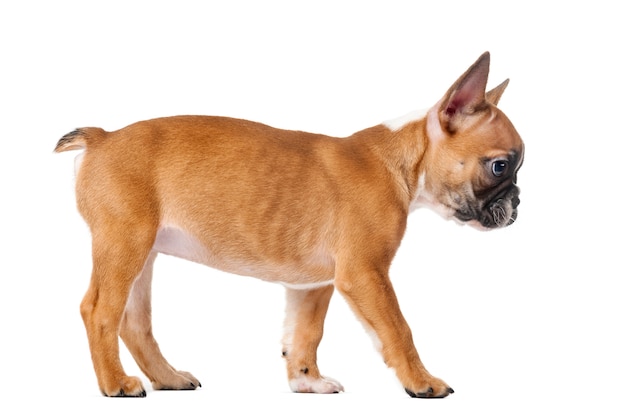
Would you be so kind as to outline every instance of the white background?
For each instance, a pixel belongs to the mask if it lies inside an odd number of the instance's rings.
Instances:
[[[0,261],[0,411],[32,412],[33,405],[70,412],[134,412],[153,409],[212,412],[444,412],[519,413],[538,412],[625,412],[624,267],[624,44],[623,14],[615,1],[573,2],[428,1],[202,2],[183,1],[109,2],[27,1],[0,4],[0,211],[2,219]],[[414,400],[407,397],[340,296],[333,297],[319,356],[322,373],[341,380],[347,393],[327,396],[290,394],[279,348],[284,300],[282,287],[221,273],[167,256],[157,259],[154,293],[155,334],[167,359],[177,368],[192,371],[204,385],[194,392],[154,392],[143,376],[149,395],[144,399],[109,399],[100,397],[78,308],[90,275],[90,237],[73,203],[73,153],[51,154],[58,138],[76,127],[99,126],[111,131],[141,119],[178,114],[210,114],[246,118],[276,126],[342,136],[435,103],[458,76],[486,49],[492,53],[491,87],[508,77],[512,80],[500,104],[526,141],[526,160],[518,178],[522,191],[518,223],[504,230],[483,233],[445,221],[425,209],[412,214],[407,234],[392,268],[392,279],[427,369],[453,386],[457,392],[444,400]],[[141,373],[126,352],[122,355],[129,375]]]

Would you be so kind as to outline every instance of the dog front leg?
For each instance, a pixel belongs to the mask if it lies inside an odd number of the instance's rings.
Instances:
[[[400,310],[396,296],[387,274],[366,266],[358,268],[352,264],[349,268],[342,268],[338,266],[335,281],[335,287],[346,299],[353,310],[366,327],[373,335],[386,364],[395,370],[397,376],[406,391],[411,397],[430,398],[442,398],[454,392],[445,382],[430,375],[422,363],[413,342],[411,331]]]
[[[315,393],[335,393],[343,391],[343,386],[335,380],[321,375],[317,365],[317,350],[323,334],[323,324],[334,288],[330,285],[316,289],[304,290],[287,288],[287,296],[286,317],[284,326],[283,349],[283,356],[287,363],[287,370],[290,387],[294,392]]]

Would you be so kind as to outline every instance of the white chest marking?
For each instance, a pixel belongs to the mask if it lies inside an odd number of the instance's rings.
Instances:
[[[433,211],[441,216],[445,219],[449,219],[453,217],[454,213],[454,210],[438,201],[435,196],[426,189],[426,174],[422,173],[418,178],[418,186],[415,197],[410,204],[410,210],[411,212],[418,208],[425,207]]]

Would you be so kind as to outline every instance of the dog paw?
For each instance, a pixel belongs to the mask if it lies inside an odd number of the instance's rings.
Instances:
[[[339,382],[331,378],[326,377],[312,378],[305,375],[292,379],[289,382],[290,387],[293,392],[300,393],[310,393],[329,394],[343,392],[344,388]]]
[[[182,371],[172,371],[168,378],[160,381],[152,381],[152,385],[153,389],[158,390],[194,390],[199,387],[201,387],[201,383],[194,376],[188,372]]]
[[[116,386],[111,386],[105,387],[102,391],[103,395],[110,397],[146,397],[146,392],[144,389],[140,379],[136,377],[126,376],[119,380]]]
[[[444,382],[436,378],[430,378],[429,380],[425,381],[417,387],[411,389],[409,388],[405,388],[406,393],[413,398],[443,398],[451,394],[455,391]]]

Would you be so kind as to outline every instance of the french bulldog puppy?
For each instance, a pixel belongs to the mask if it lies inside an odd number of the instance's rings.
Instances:
[[[155,389],[194,389],[201,384],[192,374],[174,369],[162,355],[151,331],[151,287],[153,264],[158,253],[180,257],[235,274],[260,278],[286,286],[286,315],[282,354],[286,361],[289,384],[294,392],[335,393],[344,390],[340,383],[319,373],[316,354],[330,298],[335,288],[343,296],[374,339],[387,365],[393,368],[406,392],[413,397],[444,397],[454,392],[448,384],[432,375],[424,368],[413,342],[411,331],[401,312],[387,271],[405,233],[408,214],[419,206],[427,206],[447,217],[480,229],[502,228],[515,222],[519,200],[516,178],[524,156],[524,144],[509,119],[496,106],[509,80],[486,93],[490,56],[486,52],[457,80],[431,109],[360,131],[344,139],[317,134],[277,129],[246,120],[206,116],[180,116],[142,121],[111,133],[99,128],[79,128],[60,139],[54,151],[83,150],[76,163],[76,193],[78,209],[91,230],[93,265],[91,282],[80,308],[100,389],[105,396],[146,396],[141,379],[126,374],[119,360],[118,334]]]

